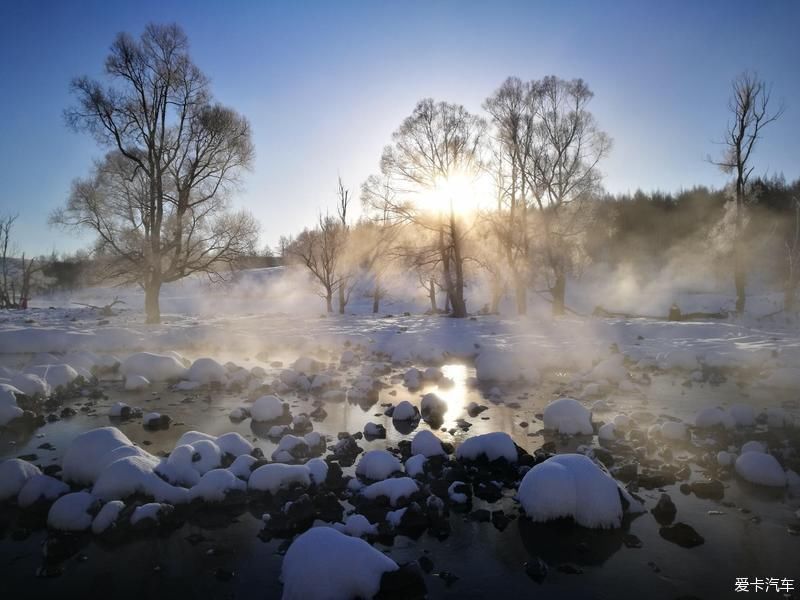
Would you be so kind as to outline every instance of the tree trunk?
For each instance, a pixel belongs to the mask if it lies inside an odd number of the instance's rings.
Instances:
[[[339,314],[344,314],[346,305],[345,290],[345,282],[344,280],[339,283],[338,289],[338,310]]]
[[[378,314],[380,307],[380,293],[378,288],[376,287],[373,293],[373,303],[372,310],[373,314]]]
[[[495,314],[499,313],[499,305],[501,300],[503,296],[503,286],[499,277],[494,277],[492,283],[492,296],[491,303],[489,309],[490,314]]]
[[[742,315],[745,309],[746,295],[746,272],[742,248],[743,213],[744,207],[744,184],[743,165],[739,163],[736,190],[736,214],[734,238],[734,255],[733,259],[734,263],[734,280],[736,292],[736,311],[738,315]]]
[[[551,289],[551,291],[553,302],[553,316],[559,316],[565,314],[565,301],[566,277],[563,272],[557,272],[555,284]]]
[[[455,280],[451,299],[453,312],[452,316],[456,318],[465,318],[467,315],[466,305],[464,297],[464,283],[463,262],[461,252],[460,240],[457,232],[454,213],[451,207],[450,223],[454,261],[455,273]]]
[[[523,315],[527,314],[527,286],[523,278],[516,271],[514,275],[515,279],[515,294],[517,314],[519,315]]]
[[[333,311],[333,294],[332,290],[328,290],[325,298],[326,302],[326,309],[328,313],[332,313]]]
[[[784,310],[788,313],[795,311],[798,285],[800,284],[800,278],[793,273],[789,278],[786,285],[784,296]]]
[[[161,284],[160,278],[152,274],[145,286],[145,303],[146,323],[151,324],[156,324],[160,323],[161,314],[159,300]]]
[[[438,312],[436,296],[435,282],[434,279],[430,279],[429,284],[429,297],[431,305],[431,310],[434,315]]]

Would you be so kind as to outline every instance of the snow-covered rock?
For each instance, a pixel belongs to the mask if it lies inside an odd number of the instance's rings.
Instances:
[[[132,355],[122,361],[119,370],[122,375],[127,376],[139,375],[152,382],[160,382],[173,379],[179,379],[185,376],[187,369],[173,354],[158,354],[146,352],[141,352]]]
[[[284,404],[277,396],[271,395],[266,395],[257,399],[250,410],[252,419],[259,422],[265,422],[274,421],[283,417],[285,413]]]
[[[543,417],[545,429],[553,430],[566,435],[591,435],[593,431],[591,420],[591,412],[576,399],[564,397],[549,403],[545,408]]]
[[[228,468],[229,471],[239,478],[245,481],[249,479],[252,470],[252,466],[257,462],[256,458],[248,454],[239,455]]]
[[[424,465],[427,459],[424,455],[418,454],[420,455],[414,455],[408,458],[405,463],[405,470],[407,475],[413,478],[424,474]]]
[[[598,433],[598,439],[604,441],[616,441],[615,424],[612,422],[603,425],[599,428]]]
[[[311,483],[311,474],[309,468],[304,465],[290,465],[275,463],[261,466],[251,473],[248,483],[249,490],[268,492],[272,494],[276,493],[281,489],[287,488],[293,484],[299,484],[307,488]]]
[[[69,486],[63,482],[48,475],[40,474],[31,477],[27,480],[21,489],[17,498],[17,502],[20,507],[24,508],[32,505],[39,501],[53,501],[70,491]]]
[[[36,476],[42,475],[40,469],[34,465],[21,459],[13,458],[0,462],[0,501],[16,498],[28,480]]]
[[[189,490],[189,500],[201,499],[206,502],[223,502],[231,491],[239,491],[244,492],[247,488],[247,484],[230,471],[226,469],[214,469],[205,473],[200,479],[198,483]]]
[[[94,534],[98,535],[104,533],[116,524],[121,512],[125,507],[125,503],[119,500],[115,500],[105,503],[92,521],[91,529]]]
[[[755,425],[755,420],[756,416],[754,408],[752,406],[744,404],[735,404],[730,407],[728,411],[733,419],[736,426],[743,427],[750,427]]]
[[[282,563],[283,600],[331,600],[341,598],[373,598],[379,591],[383,573],[395,571],[399,568],[394,561],[359,538],[349,536],[329,527],[315,527],[297,537],[288,550]]]
[[[416,433],[411,443],[411,455],[421,455],[427,458],[434,456],[446,454],[438,437],[432,432],[428,430],[422,430]]]
[[[477,379],[482,382],[513,383],[521,381],[536,382],[539,377],[538,371],[535,367],[527,365],[524,356],[510,350],[491,349],[487,348],[481,350],[475,361]]]
[[[154,457],[136,456],[130,456],[116,460],[103,469],[92,488],[92,494],[103,500],[122,500],[134,495],[142,495],[152,498],[158,502],[166,502],[172,504],[180,504],[188,501],[188,492],[185,488],[173,486],[158,475],[155,471],[158,461]]]
[[[684,423],[671,421],[667,421],[657,427],[661,437],[667,440],[678,441],[685,440],[688,436],[688,428]]]
[[[148,388],[152,383],[145,377],[141,375],[137,375],[133,374],[125,377],[124,389],[128,391],[136,391]]]
[[[561,454],[552,457],[532,468],[523,478],[518,491],[518,498],[527,516],[534,521],[543,522],[571,516],[577,524],[589,528],[616,528],[621,526],[623,511],[619,485],[589,458],[580,454]]]
[[[736,459],[735,468],[737,474],[745,480],[754,484],[773,487],[784,487],[787,483],[787,476],[780,464],[772,455],[761,452],[748,452],[742,454]]]
[[[503,432],[494,432],[490,433],[471,437],[462,442],[456,450],[456,458],[463,460],[476,460],[483,456],[490,461],[496,460],[501,458],[512,463],[516,463],[518,457],[516,447],[513,441],[509,435]]]
[[[400,421],[411,421],[419,419],[420,414],[418,409],[408,401],[405,400],[398,403],[394,408],[391,415],[393,420]]]
[[[363,537],[367,535],[376,535],[378,532],[377,524],[371,524],[365,516],[358,514],[354,514],[347,517],[343,524],[335,524],[335,528],[345,534],[354,537]]]
[[[721,467],[729,467],[733,465],[736,459],[736,455],[726,451],[719,451],[716,456],[717,464]]]
[[[62,476],[65,481],[81,484],[91,484],[109,464],[122,457],[148,454],[134,446],[130,440],[118,429],[114,427],[104,427],[87,431],[79,435],[70,443],[65,452],[62,461]]]
[[[731,414],[721,409],[714,407],[708,407],[697,412],[694,419],[694,425],[698,428],[704,428],[723,427],[727,429],[733,429],[735,426],[735,421]]]
[[[82,491],[64,495],[55,501],[48,512],[47,523],[50,528],[62,531],[85,531],[91,527],[93,519],[93,511],[99,504],[98,498],[87,492]]]
[[[740,454],[744,454],[750,452],[754,452],[765,453],[767,449],[765,444],[763,442],[752,440],[754,441],[749,441],[743,444],[740,450]]]
[[[435,417],[440,417],[446,413],[448,408],[447,402],[435,393],[430,393],[423,395],[420,404],[420,409],[421,413],[424,418]]]
[[[196,359],[189,368],[186,376],[188,380],[200,383],[204,385],[212,383],[219,383],[223,384],[227,383],[228,375],[226,368],[212,358],[205,357]]]
[[[402,466],[399,460],[393,455],[387,451],[378,449],[366,452],[359,460],[356,470],[357,475],[373,481],[377,481],[385,479],[389,477],[393,474],[402,471]]]
[[[31,397],[39,396],[42,397],[48,397],[51,391],[50,386],[42,378],[35,374],[29,373],[17,373],[8,383],[19,390],[25,395]]]
[[[54,390],[60,387],[65,387],[69,385],[79,377],[78,371],[71,366],[66,364],[42,364],[27,368],[26,373],[36,375],[46,382],[50,389]],[[83,370],[83,376],[88,379],[91,379],[91,374]]]
[[[417,484],[413,479],[407,477],[401,477],[382,480],[367,486],[361,490],[361,494],[365,497],[372,500],[382,497],[386,497],[389,501],[392,507],[396,507],[398,503],[401,499],[407,499],[420,490]]]

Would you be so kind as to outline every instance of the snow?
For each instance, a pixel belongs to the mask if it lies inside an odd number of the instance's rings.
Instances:
[[[780,464],[772,455],[760,452],[748,452],[740,455],[737,459],[735,465],[736,473],[745,480],[751,483],[764,486],[777,487],[783,487],[787,485],[787,476]]]
[[[401,477],[399,478],[385,479],[367,486],[361,490],[361,494],[368,499],[374,500],[380,497],[384,497],[388,498],[391,506],[395,507],[401,499],[410,497],[419,490],[417,483],[412,479],[408,477]]]
[[[111,463],[103,469],[92,488],[92,494],[103,500],[121,500],[140,493],[159,502],[167,502],[171,504],[185,503],[188,499],[188,493],[186,489],[169,484],[156,474],[155,469],[159,462],[154,457],[136,456],[128,456],[117,460]]]
[[[576,399],[564,397],[549,403],[544,410],[543,420],[545,429],[553,430],[565,435],[591,435],[593,431],[591,420],[591,412]]]
[[[98,499],[88,492],[82,491],[64,495],[55,501],[48,512],[47,523],[50,528],[63,531],[85,531],[91,527],[93,519],[91,512],[98,503]]]
[[[716,456],[717,464],[722,467],[729,467],[734,464],[736,459],[736,455],[726,451],[719,451]]]
[[[349,536],[329,527],[314,527],[296,538],[287,551],[282,564],[283,600],[336,600],[346,598],[372,598],[378,593],[383,573],[397,570],[398,566],[394,561],[359,538]]]
[[[698,428],[703,428],[724,427],[727,429],[733,429],[736,423],[734,417],[726,411],[715,407],[708,407],[697,412],[694,419],[694,425]]]
[[[317,485],[321,485],[326,479],[328,471],[328,465],[322,458],[313,458],[305,464],[310,473],[311,481]]]
[[[282,437],[277,447],[273,452],[271,457],[274,462],[285,463],[295,462],[298,459],[293,455],[300,452],[301,457],[307,455],[311,448],[304,438],[289,434]]]
[[[119,372],[126,377],[136,375],[142,376],[151,382],[160,382],[173,379],[179,379],[184,377],[187,371],[185,366],[174,356],[166,354],[159,354],[147,352],[141,352],[132,355],[121,361]]]
[[[17,498],[18,505],[23,508],[30,506],[40,500],[47,501],[53,501],[70,491],[69,486],[61,481],[50,476],[42,474],[37,474],[29,478],[22,487]]]
[[[615,427],[615,423],[611,422],[612,423],[607,423],[600,427],[598,431],[598,439],[604,441],[616,441]]]
[[[150,380],[143,376],[139,375],[132,374],[125,377],[124,389],[128,391],[135,391],[142,390],[148,388],[151,384]]]
[[[19,373],[10,379],[10,385],[18,389],[25,395],[31,397],[39,396],[44,397],[49,396],[51,390],[49,385],[39,376],[31,373]]]
[[[256,458],[247,454],[239,455],[228,468],[234,475],[246,481],[250,477],[252,465],[258,462]]]
[[[0,502],[17,497],[27,481],[36,476],[41,475],[39,468],[29,462],[14,458],[5,460],[0,463]]]
[[[293,484],[299,484],[307,488],[311,483],[311,473],[309,467],[302,465],[290,465],[275,463],[261,466],[251,473],[248,483],[249,490],[268,492],[272,494],[277,493],[280,489],[284,489]]]
[[[133,446],[132,442],[118,429],[114,427],[104,427],[87,431],[75,437],[65,451],[62,461],[62,476],[65,481],[81,484],[92,484],[104,469],[115,460],[125,456],[133,456],[146,453]]]
[[[457,448],[456,457],[463,460],[476,460],[482,456],[486,457],[490,462],[501,458],[512,463],[517,463],[517,452],[515,444],[509,435],[503,432],[493,432],[468,438]]]
[[[186,374],[188,380],[202,384],[219,383],[225,384],[228,380],[228,376],[227,371],[223,365],[211,358],[204,357],[196,359],[192,364]]]
[[[595,381],[602,380],[617,384],[627,379],[628,373],[625,367],[623,355],[618,354],[601,361],[589,373],[588,378]]]
[[[20,390],[8,384],[4,384],[0,383],[0,427],[6,426],[12,421],[22,416],[24,411],[17,406],[16,395],[23,395]]]
[[[130,524],[134,525],[146,520],[151,520],[155,522],[158,522],[161,515],[168,510],[169,505],[162,504],[162,503],[155,502],[141,505],[135,508],[130,519]]]
[[[665,439],[675,441],[685,440],[688,436],[688,427],[683,423],[671,421],[668,421],[660,425],[659,431],[661,436]]]
[[[161,420],[162,416],[159,412],[151,412],[144,415],[142,420],[144,428],[152,427],[153,425]]]
[[[487,348],[481,350],[475,361],[477,379],[482,382],[513,383],[523,380],[534,382],[538,380],[538,371],[533,367],[525,364],[525,360],[520,354],[509,349],[505,350]]]
[[[740,454],[744,454],[750,452],[754,452],[765,453],[767,449],[765,443],[758,441],[749,441],[742,445],[740,450]]]
[[[189,500],[201,499],[206,502],[223,502],[230,491],[239,491],[244,492],[248,485],[243,481],[237,478],[235,474],[226,469],[214,469],[205,473],[200,479],[198,483],[189,490]]]
[[[466,485],[461,481],[454,481],[448,488],[448,496],[451,502],[458,504],[466,504],[469,499],[467,495],[461,492],[456,492],[456,487]]]
[[[116,524],[121,512],[125,507],[125,503],[119,500],[115,500],[105,503],[92,521],[91,529],[94,534],[98,535],[103,533]]]
[[[411,451],[412,455],[422,455],[427,458],[439,455],[445,455],[441,442],[437,436],[428,430],[422,430],[416,433],[411,443]]]
[[[392,415],[392,419],[398,421],[411,421],[419,418],[419,411],[415,406],[408,401],[405,400],[398,403],[394,408]]]
[[[335,528],[348,536],[359,537],[363,537],[367,535],[377,535],[378,531],[378,528],[376,524],[371,524],[365,516],[358,514],[353,514],[348,517],[343,524],[336,524]]]
[[[246,440],[242,435],[237,432],[230,432],[219,436],[214,440],[222,452],[237,457],[252,452],[254,448],[253,444]]]
[[[728,412],[729,412],[736,426],[743,427],[751,427],[755,425],[755,411],[752,406],[744,404],[735,404],[730,407]]]
[[[524,475],[519,487],[518,498],[527,516],[538,523],[566,517],[572,517],[577,524],[589,528],[617,528],[621,526],[623,511],[617,483],[588,457],[578,454],[561,454],[552,457],[534,467]]]
[[[405,471],[408,476],[413,478],[424,474],[424,465],[427,459],[424,455],[413,455],[406,460],[405,465]]]
[[[385,450],[371,450],[362,455],[358,463],[356,470],[356,474],[367,479],[375,481],[383,480],[398,472],[402,471],[402,466],[399,460],[393,455]]]
[[[50,389],[54,390],[60,387],[66,387],[79,377],[79,373],[71,366],[66,364],[39,364],[26,369],[26,373],[36,375],[46,382]],[[87,379],[91,379],[91,374],[84,372],[83,374]]]
[[[256,400],[250,410],[253,421],[265,422],[274,421],[280,418],[284,415],[284,407],[283,403],[277,396],[271,395],[265,395]]]

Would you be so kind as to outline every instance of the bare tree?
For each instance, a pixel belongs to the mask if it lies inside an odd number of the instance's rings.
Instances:
[[[0,215],[0,274],[2,277],[2,288],[0,288],[0,308],[7,308],[12,306],[12,294],[10,290],[10,285],[13,285],[12,260],[13,262],[13,245],[11,244],[13,227],[18,215]]]
[[[792,197],[794,212],[794,225],[785,241],[787,262],[787,275],[784,294],[784,309],[788,312],[794,312],[797,298],[797,290],[800,285],[800,200],[796,197]]]
[[[481,146],[484,137],[485,123],[482,119],[469,113],[460,105],[424,99],[417,104],[413,112],[392,135],[393,143],[385,148],[381,160],[381,170],[396,192],[396,199],[384,207],[400,222],[411,223],[436,233],[439,259],[453,317],[465,317],[467,313],[464,291],[464,270],[463,239],[465,228],[456,207],[461,198],[451,196],[445,199],[444,205],[426,206],[425,195],[437,190],[447,189],[447,183],[458,177],[472,177],[481,170]]]
[[[176,25],[148,25],[138,41],[125,32],[118,35],[105,62],[105,72],[113,84],[107,87],[84,76],[71,83],[78,105],[64,112],[68,123],[77,130],[90,131],[101,145],[112,150],[90,179],[77,182],[66,208],[53,216],[52,222],[88,228],[98,234],[98,247],[110,261],[110,275],[122,276],[143,286],[147,322],[160,322],[159,294],[162,284],[202,271],[212,277],[223,277],[221,266],[230,266],[255,239],[256,225],[250,216],[225,212],[225,192],[233,188],[242,169],[248,167],[254,155],[247,121],[230,109],[212,103],[207,79],[190,59],[186,34]]]
[[[357,267],[354,248],[347,248],[350,234],[350,227],[348,221],[348,211],[351,199],[350,191],[344,187],[341,177],[339,177],[337,192],[337,215],[340,225],[338,245],[341,254],[345,254],[345,250],[350,250],[346,256],[342,256],[340,260],[340,266],[336,285],[338,293],[338,312],[343,315],[357,281],[357,279],[352,271]]]
[[[324,216],[320,215],[317,227],[311,230],[307,229],[300,233],[289,247],[288,252],[302,263],[321,287],[320,296],[325,299],[327,313],[333,312],[333,297],[339,282],[338,268],[343,244],[340,222],[335,218],[329,215]]]
[[[742,238],[744,226],[744,216],[747,200],[747,190],[748,182],[754,168],[752,164],[752,154],[765,126],[778,119],[785,108],[781,105],[774,111],[770,111],[771,88],[755,73],[745,72],[735,78],[732,84],[732,94],[727,107],[732,115],[723,140],[724,150],[721,160],[712,160],[709,156],[709,161],[718,166],[726,173],[734,174],[735,180],[735,220],[733,250],[734,281],[737,295],[736,310],[739,315],[744,312],[746,300],[747,271]]]
[[[591,222],[589,206],[599,191],[602,175],[597,166],[610,150],[611,140],[597,125],[593,116],[587,107],[594,95],[582,79],[566,81],[551,75],[532,85],[529,91],[529,100],[534,106],[535,120],[532,125],[532,158],[525,163],[525,176],[539,214],[539,231],[548,284],[553,303],[553,314],[560,315],[565,312],[566,282],[579,241]]]

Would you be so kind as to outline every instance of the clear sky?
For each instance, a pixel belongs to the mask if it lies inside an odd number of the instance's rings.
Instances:
[[[246,115],[252,123],[257,159],[235,204],[249,209],[262,222],[262,241],[273,245],[281,234],[295,233],[335,201],[337,173],[356,194],[361,182],[378,168],[380,153],[395,128],[423,96],[460,103],[479,113],[482,101],[510,74],[526,79],[552,74],[566,78],[583,77],[596,94],[590,108],[614,141],[613,152],[602,166],[611,192],[645,189],[673,190],[698,184],[722,186],[725,177],[704,160],[724,131],[730,80],[743,69],[754,69],[773,85],[774,99],[784,99],[788,109],[780,122],[768,129],[755,157],[757,173],[784,173],[788,179],[800,176],[800,1],[681,0],[476,2],[458,1],[191,1],[74,1],[0,0],[0,212],[18,212],[19,247],[33,253],[76,250],[91,240],[49,228],[46,216],[66,199],[72,178],[85,175],[101,151],[87,134],[76,134],[65,126],[61,111],[72,103],[67,84],[76,75],[100,76],[107,49],[118,31],[139,34],[147,22],[178,22],[189,36],[195,61],[212,80],[215,97]]]

